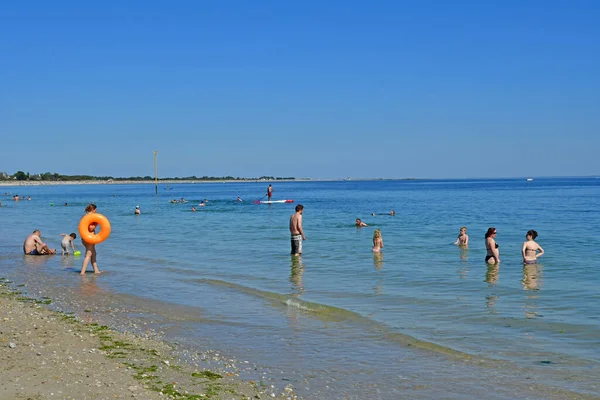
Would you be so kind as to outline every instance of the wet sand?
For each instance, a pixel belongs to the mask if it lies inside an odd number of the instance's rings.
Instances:
[[[73,315],[50,310],[47,306],[52,299],[35,299],[24,296],[19,289],[0,277],[0,357],[3,361],[3,367],[0,371],[0,399],[122,399],[126,398],[155,399],[175,398],[184,399],[246,399],[265,398],[298,399],[289,386],[280,393],[274,393],[273,389],[262,384],[237,378],[234,373],[199,369],[178,359],[173,345],[162,341],[119,332],[93,322],[87,323],[80,321]]]

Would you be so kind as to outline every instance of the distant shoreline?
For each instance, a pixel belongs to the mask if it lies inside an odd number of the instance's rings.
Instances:
[[[252,179],[244,180],[162,180],[158,182],[159,185],[164,184],[197,184],[220,183],[256,183],[271,184],[279,182],[320,182],[353,181],[399,181],[416,180],[416,178],[367,178],[345,179],[312,179],[306,178],[304,179],[288,179],[266,180],[256,180]],[[84,181],[0,181],[0,186],[7,187],[45,186],[64,185],[111,185],[134,184],[156,185],[154,181],[121,180],[117,181],[108,181],[86,180]]]

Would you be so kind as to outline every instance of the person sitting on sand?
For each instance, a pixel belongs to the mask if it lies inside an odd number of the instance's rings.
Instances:
[[[468,246],[468,242],[469,238],[467,234],[466,235],[467,230],[468,229],[464,226],[460,228],[458,237],[457,238],[454,244],[457,245],[462,248],[467,248]]]
[[[380,229],[375,229],[373,236],[373,246],[372,251],[375,252],[380,252],[381,250],[384,246]]]
[[[138,206],[140,205],[136,206],[134,213],[136,215],[140,215],[141,213],[140,206]]]
[[[61,244],[62,250],[62,256],[66,255],[65,254],[69,255],[69,245],[73,251],[73,253],[75,252],[73,240],[77,238],[75,233],[71,233],[70,235],[65,234],[61,234],[59,235],[63,237]]]
[[[367,224],[361,221],[361,219],[357,218],[356,221],[356,227],[364,227],[368,226]]]
[[[536,264],[538,258],[544,254],[544,250],[535,240],[538,235],[535,230],[529,230],[526,234],[527,241],[524,242],[522,248],[523,264]]]
[[[41,233],[37,228],[33,233],[26,238],[24,242],[23,247],[24,254],[29,255],[52,255],[56,253],[56,249],[49,249],[47,245],[40,239]]]

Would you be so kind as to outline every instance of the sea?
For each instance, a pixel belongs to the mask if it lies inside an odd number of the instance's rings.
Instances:
[[[229,361],[223,368],[237,367],[241,378],[259,380],[279,391],[288,385],[303,399],[600,399],[600,235],[600,181],[597,177],[532,179],[279,181],[148,184],[97,184],[0,187],[0,275],[36,298],[52,298],[51,307],[76,314],[84,320],[107,321],[120,329],[155,333],[189,354],[212,354]],[[77,225],[90,201],[110,220],[112,231],[108,239],[96,246],[101,274],[80,276],[81,256],[23,256],[22,241],[35,229],[41,229],[43,240],[60,253],[60,234],[77,233],[76,250],[83,251]],[[303,224],[306,236],[301,257],[290,256],[289,219],[298,203],[304,205]],[[537,241],[545,251],[537,265],[522,265],[521,250],[527,230],[537,230]],[[501,264],[490,266],[485,263],[484,234],[489,227],[496,227]],[[454,245],[461,226],[468,227],[469,249],[461,249]],[[372,253],[373,230],[380,228],[385,246],[381,253]],[[274,186],[273,200],[293,199],[293,203],[262,204],[269,182]],[[369,225],[361,228],[354,226],[356,217]],[[32,200],[11,201],[15,194]],[[134,215],[135,206],[140,206],[141,215]]]

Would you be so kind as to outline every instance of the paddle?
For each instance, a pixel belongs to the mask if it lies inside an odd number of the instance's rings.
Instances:
[[[262,201],[267,195],[266,193],[262,198],[259,199],[254,201],[255,204],[259,204],[261,200]]]

